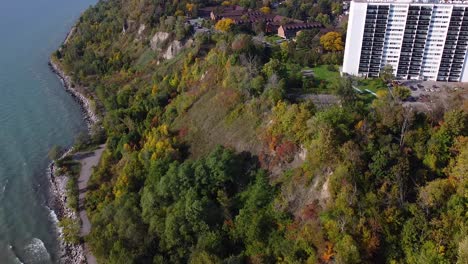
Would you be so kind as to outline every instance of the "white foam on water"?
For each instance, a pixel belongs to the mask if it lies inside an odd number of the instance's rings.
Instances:
[[[6,189],[9,182],[9,181],[7,178],[5,182],[0,188],[0,201],[2,201],[3,200]]]
[[[51,261],[51,257],[44,244],[43,241],[37,238],[33,238],[24,248],[24,257],[21,258],[27,263],[40,263],[49,262]]]
[[[16,264],[24,264],[19,258],[14,251],[13,247],[10,243],[8,246],[8,253],[10,256],[9,258],[13,259],[13,263]]]

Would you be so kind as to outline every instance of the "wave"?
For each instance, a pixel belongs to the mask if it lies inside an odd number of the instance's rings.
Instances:
[[[2,201],[4,197],[6,189],[8,185],[9,181],[9,179],[6,179],[4,184],[1,186],[0,187],[0,201]]]
[[[47,263],[51,261],[51,257],[44,244],[43,241],[37,238],[33,238],[24,248],[24,254],[23,252],[24,257],[22,258],[24,263]]]
[[[14,264],[24,264],[16,254],[12,245],[8,245],[9,253],[10,254]]]
[[[47,209],[48,213],[49,211],[49,217],[48,215],[49,220],[53,225],[55,228],[56,235],[59,237],[62,235],[62,229],[59,225],[59,220],[57,215],[55,211],[48,206],[46,205],[43,206]]]

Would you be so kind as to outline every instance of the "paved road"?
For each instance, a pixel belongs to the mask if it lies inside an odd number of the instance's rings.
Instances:
[[[80,176],[78,181],[79,195],[79,215],[82,223],[80,232],[83,237],[89,234],[91,229],[91,224],[87,215],[84,205],[85,197],[87,189],[87,185],[93,171],[93,167],[97,166],[99,162],[103,152],[105,148],[105,145],[100,145],[99,148],[92,152],[88,153],[81,153],[74,156],[81,162],[81,167]],[[88,245],[86,244],[84,245],[87,262],[90,264],[97,264],[96,258],[94,256],[91,252]]]

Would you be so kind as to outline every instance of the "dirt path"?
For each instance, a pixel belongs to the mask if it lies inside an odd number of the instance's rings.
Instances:
[[[89,234],[91,229],[91,224],[87,215],[84,205],[85,197],[87,190],[87,185],[93,171],[93,167],[97,166],[99,162],[103,152],[105,148],[105,145],[100,145],[97,149],[92,152],[83,153],[79,153],[75,155],[75,159],[79,160],[81,164],[81,168],[80,175],[78,180],[79,196],[79,215],[82,223],[80,233],[83,237]],[[88,245],[86,244],[84,245],[87,262],[90,264],[95,264],[97,263],[96,259],[90,250]]]

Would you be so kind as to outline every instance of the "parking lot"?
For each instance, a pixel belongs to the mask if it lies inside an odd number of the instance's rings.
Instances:
[[[468,83],[444,82],[426,81],[410,80],[405,81],[398,81],[399,84],[408,87],[411,91],[411,97],[405,103],[405,105],[410,105],[414,107],[419,108],[420,110],[433,108],[435,104],[441,105],[448,109],[450,102],[456,97],[461,96],[464,100],[468,100]]]

